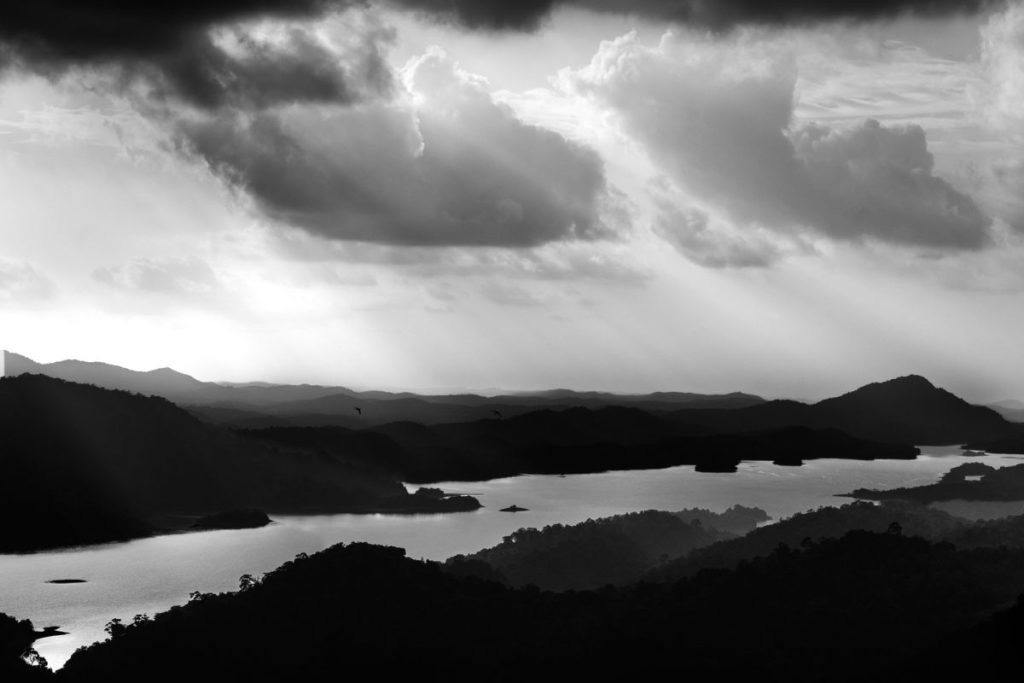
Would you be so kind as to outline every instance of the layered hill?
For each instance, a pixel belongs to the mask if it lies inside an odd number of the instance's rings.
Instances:
[[[937,445],[957,444],[1021,433],[1024,428],[1007,420],[991,408],[973,405],[919,376],[912,375],[870,384],[840,396],[809,404],[792,401],[771,401],[760,405],[728,411],[716,410],[680,410],[671,414],[672,420],[720,432],[732,432],[793,426],[837,429],[861,438],[886,442]]]
[[[1024,551],[1003,548],[969,552],[896,533],[853,532],[840,539],[807,543],[799,549],[782,548],[757,561],[668,583],[580,592],[555,593],[507,588],[491,582],[449,575],[436,565],[408,560],[400,549],[354,544],[299,558],[260,579],[244,578],[237,594],[197,595],[189,604],[112,628],[113,639],[78,651],[58,674],[57,680],[94,681],[149,669],[165,680],[221,678],[235,680],[323,680],[361,671],[384,671],[389,678],[468,680],[482,676],[495,681],[574,679],[605,681],[662,678],[811,681],[879,680],[885,673],[1014,599],[1024,578]]]
[[[587,521],[573,525],[554,524],[541,529],[523,528],[514,532],[497,545],[472,554],[455,556],[446,562],[446,568],[453,572],[495,578],[514,586],[534,585],[546,590],[580,590],[635,582],[655,566],[717,542],[751,530],[759,523],[770,519],[764,510],[735,506],[722,513],[693,509],[670,512],[649,510]]]
[[[137,371],[106,363],[75,360],[67,360],[44,364],[10,351],[4,351],[4,376],[11,377],[26,374],[37,374],[73,382],[153,396],[159,396],[180,404],[222,404],[259,405],[311,399],[324,396],[348,392],[345,387],[329,387],[314,385],[284,385],[259,383],[228,385],[202,381],[170,368],[162,368],[149,371]]]
[[[168,368],[142,372],[104,363],[68,360],[44,364],[11,352],[5,352],[5,375],[41,374],[65,380],[166,398],[176,403],[189,406],[193,413],[211,423],[241,428],[255,428],[273,426],[340,426],[358,428],[398,421],[411,421],[430,424],[479,420],[496,416],[513,416],[541,409],[576,407],[600,408],[615,405],[627,405],[645,410],[666,411],[681,408],[737,408],[763,403],[760,397],[737,392],[711,395],[677,392],[660,392],[648,394],[620,394],[558,390],[491,396],[473,394],[421,395],[409,392],[359,391],[339,386],[273,384],[264,382],[234,383],[205,382]]]
[[[109,390],[36,375],[0,378],[0,552],[117,539],[138,535],[155,517],[171,515],[197,515],[238,508],[256,508],[279,513],[315,513],[367,511],[413,499],[396,480],[342,461],[329,454],[269,448],[207,425],[165,399]]]

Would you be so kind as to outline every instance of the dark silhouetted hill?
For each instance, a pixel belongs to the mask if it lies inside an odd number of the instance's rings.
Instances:
[[[1024,595],[1020,595],[1012,607],[998,612],[976,625],[953,633],[943,638],[910,660],[886,673],[882,680],[892,682],[912,680],[951,681],[983,681],[997,683],[1012,683],[1021,679],[1020,644],[1024,639]]]
[[[387,424],[360,433],[340,428],[272,428],[240,432],[247,437],[265,443],[328,452],[340,458],[385,472],[404,481],[422,483],[455,480],[479,480],[523,474],[561,474],[693,465],[703,471],[734,471],[741,460],[773,461],[786,464],[799,464],[804,460],[823,458],[871,459],[876,458],[913,459],[919,452],[915,446],[877,443],[855,438],[836,430],[817,430],[799,427],[748,433],[700,434],[701,429],[678,424],[638,409],[617,407],[594,410],[582,408],[538,411],[506,419],[488,419],[468,423],[428,425],[406,422]]]
[[[764,558],[670,583],[559,593],[510,588],[472,577],[454,576],[436,565],[408,560],[399,549],[354,544],[336,547],[287,563],[260,580],[243,576],[239,593],[201,596],[154,617],[111,626],[113,639],[78,651],[56,677],[68,681],[111,680],[139,672],[165,680],[324,680],[371,672],[392,680],[646,680],[650,679],[820,681],[877,680],[883,672],[894,671],[947,636],[974,625],[1014,599],[1024,583],[1024,551],[1007,549],[963,550],[898,533],[853,532],[839,539],[805,543],[799,550],[779,547]]]
[[[280,513],[317,513],[373,511],[380,500],[406,496],[405,488],[391,478],[341,461],[330,454],[269,448],[204,424],[165,399],[103,389],[37,375],[0,378],[0,536],[0,550],[11,551],[121,539],[145,533],[148,519],[160,515],[207,514],[230,509],[257,508]]]
[[[880,505],[863,502],[857,502],[837,507],[823,507],[795,515],[772,524],[757,528],[741,537],[722,541],[694,551],[688,555],[665,563],[651,571],[646,577],[651,580],[668,581],[694,575],[704,569],[731,569],[743,562],[768,555],[781,545],[800,547],[806,540],[817,541],[827,538],[839,538],[852,531],[886,532],[894,522],[898,524],[903,534],[937,540],[966,527],[968,523],[943,512],[919,505],[897,502]]]
[[[671,414],[674,420],[714,431],[730,432],[777,428],[785,426],[802,426],[819,429],[838,429],[858,437],[881,442],[927,444],[955,444],[1019,433],[1020,428],[989,408],[970,404],[949,392],[936,387],[923,377],[913,375],[865,386],[846,394],[810,405],[792,401],[772,401],[751,407],[728,411],[714,410],[681,410]]]
[[[836,428],[872,439],[901,442],[936,444],[955,444],[1014,431],[1015,427],[990,408],[972,405],[951,393],[935,386],[923,377],[913,375],[868,385],[842,396],[822,401],[815,405],[816,409],[836,415]]]
[[[250,428],[272,426],[325,426],[362,427],[406,420],[430,424],[473,421],[491,417],[494,411],[511,416],[546,408],[561,409],[572,407],[600,408],[615,405],[628,405],[649,410],[671,410],[682,406],[726,409],[754,405],[763,401],[759,397],[738,392],[716,395],[671,392],[637,395],[621,395],[599,392],[575,392],[567,390],[487,397],[474,394],[420,395],[409,392],[357,391],[338,386],[276,384],[263,382],[233,383],[204,382],[168,368],[142,372],[104,363],[69,360],[43,364],[12,352],[4,352],[7,377],[22,374],[41,374],[69,381],[163,397],[190,408],[192,412],[205,421],[236,428]]]
[[[556,524],[539,529],[529,528],[520,529],[505,537],[499,545],[465,556],[457,556],[448,560],[449,567],[475,561],[484,563],[513,586],[535,585],[543,589],[558,591],[594,588],[610,584],[621,585],[638,580],[645,572],[658,563],[730,536],[698,522],[688,522],[671,513],[649,510],[568,525]]]
[[[53,680],[49,670],[45,668],[45,660],[39,657],[32,646],[38,635],[29,619],[19,620],[0,611],[0,680],[12,683]],[[35,660],[35,665],[25,661],[25,657]]]
[[[866,500],[908,500],[923,503],[953,500],[984,501],[1011,501],[1024,500],[1024,464],[998,468],[979,463],[964,463],[952,469],[937,483],[915,487],[901,487],[887,490],[859,489],[845,495]]]
[[[1020,429],[1015,433],[1006,434],[1001,436],[985,437],[980,437],[967,443],[967,448],[982,450],[994,453],[1019,454],[1024,454],[1024,425],[1019,425]]]
[[[735,506],[722,514],[700,509],[664,512],[650,510],[586,521],[575,525],[550,524],[542,529],[525,528],[515,531],[496,546],[468,555],[459,555],[448,560],[446,565],[450,570],[466,575],[474,574],[485,577],[498,577],[513,586],[535,585],[543,589],[559,591],[595,588],[609,584],[621,585],[635,581],[654,566],[734,535],[729,529],[748,531],[769,518],[763,510]]]

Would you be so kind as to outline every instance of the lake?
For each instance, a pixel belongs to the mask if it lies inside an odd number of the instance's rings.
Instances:
[[[578,522],[588,519],[647,509],[675,510],[697,506],[721,512],[733,504],[760,507],[776,519],[813,508],[849,502],[834,496],[860,487],[887,488],[932,483],[953,466],[966,462],[983,462],[997,467],[1021,463],[1020,456],[962,457],[959,448],[924,447],[926,454],[912,461],[813,460],[801,467],[782,467],[764,463],[742,463],[735,474],[697,473],[690,467],[563,476],[523,476],[474,483],[456,482],[436,484],[445,491],[476,494],[486,507],[475,512],[440,515],[341,515],[275,518],[275,524],[260,529],[213,531],[161,536],[122,543],[24,555],[0,555],[0,610],[18,618],[30,618],[37,628],[56,625],[69,634],[38,640],[36,647],[54,669],[60,667],[77,647],[105,638],[104,625],[114,617],[129,621],[137,613],[153,614],[186,601],[190,591],[215,592],[237,589],[239,575],[265,573],[302,552],[311,553],[339,542],[364,541],[405,547],[410,557],[439,560],[491,546],[519,527]],[[528,513],[502,513],[499,509],[514,504],[528,508]],[[56,579],[84,579],[85,583],[46,583]]]

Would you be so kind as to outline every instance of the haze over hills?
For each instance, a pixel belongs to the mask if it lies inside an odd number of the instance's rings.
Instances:
[[[349,392],[347,388],[310,385],[282,385],[258,383],[238,385],[224,385],[212,382],[204,382],[169,368],[164,368],[148,371],[137,371],[106,363],[68,360],[45,364],[38,363],[27,357],[5,350],[4,375],[9,377],[24,374],[40,374],[68,381],[89,384],[104,388],[124,390],[151,396],[160,396],[180,404],[238,403],[255,405],[307,399],[333,394]]]
[[[1002,415],[1006,419],[1012,422],[1024,422],[1024,402],[1013,399],[1010,399],[988,404],[988,406]]]
[[[146,372],[131,371],[114,365],[74,361],[40,364],[17,354],[5,352],[6,376],[31,372],[98,386],[160,396],[183,405],[207,422],[237,428],[337,426],[358,429],[405,421],[433,425],[515,417],[542,409],[561,410],[571,407],[598,409],[622,405],[653,414],[673,424],[672,434],[729,433],[799,426],[815,429],[837,429],[863,439],[887,442],[925,444],[950,444],[1015,435],[1022,430],[991,408],[973,405],[915,375],[870,384],[843,395],[813,403],[785,400],[767,400],[740,392],[712,395],[677,392],[628,395],[560,389],[487,397],[474,394],[419,395],[408,392],[355,391],[348,388],[313,385],[281,385],[256,382],[237,384],[206,383],[168,368]]]
[[[5,375],[40,374],[75,382],[163,397],[192,409],[195,414],[210,422],[240,427],[260,427],[281,425],[362,427],[405,420],[427,423],[462,422],[492,417],[496,413],[511,416],[545,407],[578,406],[597,408],[612,405],[629,405],[649,410],[672,410],[683,406],[727,408],[750,406],[764,401],[759,397],[738,392],[716,395],[675,392],[629,395],[561,390],[483,396],[475,394],[421,395],[409,392],[357,391],[340,386],[274,384],[263,382],[231,383],[204,382],[168,368],[143,372],[108,364],[71,360],[42,364],[19,354],[5,351]]]
[[[622,397],[604,393],[557,390],[534,396],[483,397],[471,394],[437,397],[353,391],[340,387],[270,385],[258,383],[230,386],[200,381],[167,368],[143,373],[105,364],[68,361],[43,365],[7,352],[5,377],[0,384],[6,479],[3,491],[9,516],[29,514],[52,532],[57,517],[99,515],[135,522],[166,514],[205,514],[231,508],[261,508],[274,512],[329,512],[391,509],[444,511],[443,499],[408,496],[398,481],[425,483],[453,480],[468,481],[531,473],[561,474],[693,465],[700,471],[732,472],[743,459],[793,465],[815,458],[915,458],[916,444],[1015,443],[1024,436],[1024,427],[1009,422],[990,408],[975,406],[915,375],[864,386],[844,395],[811,404],[782,400],[766,401],[744,394],[707,395],[667,393]],[[110,528],[132,535],[132,523],[109,523]]]

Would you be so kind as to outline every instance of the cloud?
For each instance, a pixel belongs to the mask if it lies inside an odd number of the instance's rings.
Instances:
[[[660,202],[652,230],[672,245],[681,255],[699,265],[712,268],[739,267],[766,267],[773,264],[783,255],[781,249],[767,236],[749,231],[745,234],[740,231],[729,231],[726,226],[718,225],[712,228],[709,214],[698,209],[682,209],[672,203]]]
[[[131,0],[14,0],[5,3],[0,13],[0,38],[23,59],[37,63],[97,62],[142,59],[158,61],[178,55],[188,46],[195,35],[214,25],[269,15],[284,19],[317,17],[331,5],[343,5],[349,3],[325,3],[320,0],[222,0],[218,2],[199,0],[158,0],[142,3]]]
[[[982,44],[981,65],[986,83],[976,91],[978,109],[989,130],[1000,139],[999,152],[977,170],[979,191],[985,194],[987,204],[1016,231],[1024,233],[1024,4],[1016,3],[1008,6],[1005,12],[994,15],[982,29]]]
[[[848,21],[870,21],[895,18],[902,15],[941,16],[973,13],[995,3],[988,0],[841,0],[829,2],[818,0],[521,0],[515,3],[504,0],[392,0],[391,4],[412,9],[472,28],[496,30],[533,30],[554,10],[565,7],[585,9],[598,12],[638,16],[661,21],[667,21],[720,31],[743,25],[799,25],[823,22]]]
[[[611,236],[612,230],[601,219],[602,206],[612,201],[606,187],[602,162],[595,153],[548,130],[522,123],[508,107],[494,101],[482,80],[465,72],[437,49],[411,63],[404,72],[407,96],[337,107],[302,107],[241,113],[231,110],[177,121],[182,148],[208,164],[213,171],[252,198],[259,210],[271,219],[331,239],[421,246],[458,245],[530,246],[561,239],[591,239]]]
[[[99,268],[93,272],[93,278],[99,282],[122,289],[169,295],[204,296],[221,290],[223,286],[220,279],[208,263],[195,257],[173,258],[141,258],[120,266]]]
[[[390,88],[390,73],[379,50],[364,50],[367,59],[353,72],[338,68],[338,50],[308,26],[328,18],[363,16],[363,24],[348,26],[344,32],[360,43],[380,45],[394,36],[366,17],[374,14],[363,10],[370,4],[365,0],[158,0],[143,3],[132,0],[12,0],[0,6],[0,72],[9,67],[55,78],[82,67],[114,76],[113,87],[141,86],[150,96],[183,101],[200,108],[239,106],[252,109],[298,102],[348,103]],[[533,30],[557,7],[577,7],[605,13],[626,14],[717,30],[750,24],[780,25],[839,20],[871,20],[908,14],[935,15],[975,12],[995,3],[982,0],[852,0],[824,3],[813,0],[634,0],[518,0],[383,0],[384,4],[471,29],[498,30]]]
[[[267,231],[266,249],[283,258],[300,263],[353,264],[384,267],[389,271],[424,279],[436,279],[450,276],[465,277],[502,277],[518,281],[531,280],[557,282],[584,280],[630,286],[640,285],[651,279],[652,271],[638,256],[630,241],[557,241],[530,248],[509,249],[498,247],[482,247],[471,249],[456,247],[423,247],[334,241],[297,230]]]
[[[532,292],[518,285],[497,280],[489,280],[484,283],[480,290],[481,294],[487,299],[493,303],[503,306],[529,307],[538,306],[544,303],[543,299]]]
[[[238,106],[252,109],[298,102],[349,102],[359,98],[364,90],[376,93],[390,88],[390,74],[378,50],[365,48],[389,42],[391,33],[356,12],[364,21],[348,26],[354,45],[333,45],[316,31],[287,20],[320,18],[331,8],[343,9],[356,2],[233,0],[226,2],[135,3],[116,0],[88,0],[84,2],[53,1],[40,3],[7,3],[0,11],[0,65],[57,78],[80,66],[111,78],[105,85],[121,89],[143,89],[148,98],[180,102],[199,108]],[[342,57],[358,48],[365,60],[354,64]],[[280,20],[276,25],[257,23],[264,16]],[[348,61],[350,69],[339,68],[339,61]]]
[[[154,0],[8,0],[0,10],[0,58],[40,71],[59,72],[72,64],[147,64],[170,73],[183,68],[187,71],[211,58],[204,37],[211,27],[266,18],[285,20],[315,19],[366,3],[356,0]],[[475,29],[502,30],[533,30],[556,8],[573,7],[608,13],[627,14],[719,30],[750,24],[788,25],[835,21],[867,21],[912,14],[931,16],[972,13],[995,3],[984,0],[842,0],[830,3],[811,0],[563,0],[391,0],[388,4]]]
[[[982,103],[990,122],[997,127],[1011,130],[1019,135],[1024,135],[1024,4],[1014,3],[1007,6],[1006,11],[992,16],[989,21],[982,29],[982,48],[981,63],[988,80],[989,87],[982,97]]]
[[[0,258],[0,304],[29,304],[50,298],[54,294],[55,288],[51,280],[28,263]]]
[[[233,107],[250,111],[294,103],[347,103],[388,91],[391,86],[391,72],[384,60],[383,49],[391,37],[387,31],[361,26],[366,31],[355,46],[339,46],[331,44],[308,27],[286,26],[266,36],[236,28],[221,30],[218,35],[205,34],[192,37],[183,54],[166,60],[156,68],[149,64],[127,71],[128,79],[145,77],[148,98],[182,101],[201,110]]]
[[[561,72],[561,85],[614,111],[627,135],[640,142],[656,165],[694,200],[721,211],[736,224],[769,228],[785,235],[808,232],[840,241],[858,242],[866,239],[938,250],[978,249],[988,244],[990,220],[972,199],[933,173],[934,163],[923,129],[915,125],[886,127],[873,120],[841,128],[794,123],[795,65],[783,47],[769,42],[753,42],[744,37],[714,42],[696,37],[669,34],[655,47],[644,46],[632,34],[604,44],[587,68]],[[704,228],[684,234],[707,234]]]

